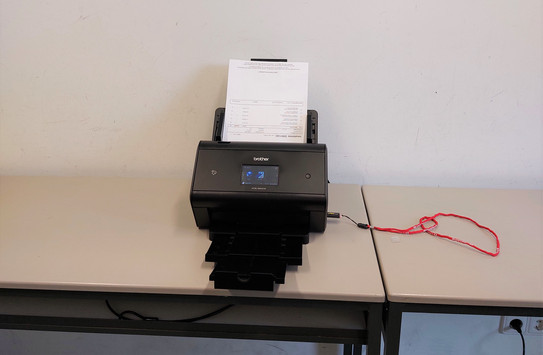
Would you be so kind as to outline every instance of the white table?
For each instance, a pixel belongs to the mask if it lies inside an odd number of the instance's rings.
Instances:
[[[343,220],[330,220],[325,234],[310,234],[310,242],[304,246],[303,266],[288,268],[285,283],[272,292],[215,289],[208,278],[214,264],[204,262],[204,255],[210,244],[206,230],[196,229],[189,201],[190,181],[181,179],[70,177],[0,177],[0,326],[6,328],[38,329],[199,336],[329,342],[354,344],[357,351],[361,344],[368,344],[368,353],[379,354],[382,306],[385,296],[371,234],[357,229]],[[226,312],[199,323],[143,322],[116,320],[103,304],[106,298],[119,309],[131,309],[153,315],[162,312],[162,318],[183,317],[188,310],[197,315],[221,305],[236,304]],[[366,216],[359,187],[355,185],[329,185],[329,208],[339,210],[361,220]],[[181,314],[164,314],[165,305]]]
[[[398,354],[402,312],[424,312],[543,316],[543,190],[509,190],[373,186],[363,186],[363,194],[371,224],[380,227],[406,228],[417,223],[419,218],[441,212],[465,215],[492,229],[498,234],[501,244],[501,253],[496,257],[488,256],[475,250],[425,233],[412,236],[393,234],[374,230],[373,234],[388,301],[388,307],[385,336],[385,354]],[[467,221],[440,217],[437,232],[450,235],[475,244],[488,250],[495,250],[495,242],[492,236]]]

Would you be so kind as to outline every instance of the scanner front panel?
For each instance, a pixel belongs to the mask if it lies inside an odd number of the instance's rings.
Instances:
[[[284,151],[225,149],[205,149],[198,152],[193,181],[193,190],[208,191],[265,193],[312,194],[325,194],[327,181],[326,172],[326,151],[319,152],[309,151]]]
[[[240,142],[217,142],[201,141],[197,151],[190,197],[196,223],[199,228],[209,228],[212,243],[206,255],[206,261],[215,262],[215,267],[210,277],[217,288],[263,290],[273,291],[275,284],[285,283],[286,265],[302,265],[302,245],[309,241],[309,232],[323,232],[326,226],[327,190],[327,155],[326,146],[322,144],[303,144]]]

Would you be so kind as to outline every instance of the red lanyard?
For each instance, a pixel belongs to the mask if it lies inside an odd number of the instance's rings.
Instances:
[[[414,234],[425,233],[469,246],[481,252],[494,257],[498,255],[500,251],[500,244],[498,236],[493,230],[476,222],[476,221],[468,217],[455,214],[438,213],[430,217],[426,216],[419,219],[419,223],[406,229],[388,228],[384,228],[363,224],[359,224],[359,227],[366,229],[374,229],[379,231],[411,235]],[[438,227],[438,222],[436,218],[441,216],[448,217],[454,217],[464,219],[470,221],[478,227],[487,231],[492,234],[496,241],[496,248],[495,252],[488,251],[468,242],[446,235],[440,234],[432,231]],[[425,224],[430,222],[434,224],[425,227]]]

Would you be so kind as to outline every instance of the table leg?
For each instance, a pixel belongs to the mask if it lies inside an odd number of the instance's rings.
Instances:
[[[382,320],[383,308],[381,304],[376,304],[370,306],[368,313],[366,324],[368,335],[366,351],[366,355],[380,355],[381,339]]]
[[[402,311],[402,306],[398,304],[392,303],[388,303],[388,310],[386,313],[385,325],[384,340],[384,355],[398,355],[399,353],[400,337],[401,333]]]

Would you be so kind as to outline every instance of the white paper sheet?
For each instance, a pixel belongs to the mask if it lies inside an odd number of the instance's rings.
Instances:
[[[308,64],[297,62],[266,62],[235,60],[231,59],[229,65],[226,109],[222,137],[223,141],[283,142],[306,143],[307,121]]]

